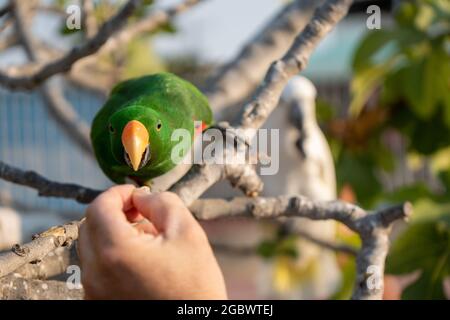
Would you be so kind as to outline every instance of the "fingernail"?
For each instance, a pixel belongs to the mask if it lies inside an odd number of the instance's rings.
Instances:
[[[151,191],[149,187],[147,186],[143,186],[137,189],[140,192],[146,193],[147,194],[151,194]]]

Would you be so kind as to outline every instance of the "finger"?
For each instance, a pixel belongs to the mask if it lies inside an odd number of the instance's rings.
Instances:
[[[132,229],[124,212],[131,210],[133,208],[132,199],[132,194],[135,187],[131,185],[119,185],[111,188],[99,195],[89,206],[86,213],[86,222],[92,234],[96,237],[100,237],[104,240],[119,238],[123,235],[129,233]]]
[[[156,236],[159,234],[157,230],[153,224],[149,220],[145,219],[135,224],[134,227],[138,232],[143,233],[150,234],[154,236]]]
[[[172,193],[167,192],[156,194],[151,194],[142,189],[136,189],[133,193],[132,199],[134,207],[144,216],[152,222],[156,229],[166,237],[174,237],[185,229],[189,227],[193,219],[189,211],[179,197]]]
[[[125,212],[125,215],[127,219],[130,223],[135,223],[144,220],[145,218],[144,216],[140,214],[140,213],[137,209],[133,207],[133,208]]]

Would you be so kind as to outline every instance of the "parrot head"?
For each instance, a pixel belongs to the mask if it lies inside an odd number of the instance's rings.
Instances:
[[[163,140],[164,142],[168,135],[166,123],[166,119],[156,111],[140,106],[131,106],[114,113],[109,119],[108,128],[112,152],[114,157],[119,163],[123,163],[127,165],[135,172],[151,164],[156,165],[158,161],[165,153]]]

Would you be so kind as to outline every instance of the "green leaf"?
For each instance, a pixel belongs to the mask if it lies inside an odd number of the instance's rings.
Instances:
[[[413,24],[414,19],[417,14],[418,10],[417,5],[411,2],[402,2],[398,9],[396,10],[395,15],[396,24],[409,27]]]
[[[260,243],[257,248],[257,254],[258,254],[264,258],[271,258],[275,256],[276,246],[275,242],[273,241],[265,240]]]
[[[297,258],[298,254],[296,244],[297,237],[293,236],[281,237],[277,236],[277,238],[272,240],[265,240],[260,243],[257,248],[256,252],[261,256],[266,259],[273,258],[279,256],[285,256],[293,258]]]
[[[433,195],[429,188],[426,184],[422,182],[418,182],[413,185],[405,186],[398,189],[392,192],[387,193],[383,197],[383,201],[393,203],[399,203],[409,201],[413,199],[428,198]]]
[[[443,285],[441,281],[437,283],[432,274],[428,272],[422,272],[418,279],[411,285],[406,288],[402,293],[402,300],[416,300],[420,299],[433,300],[445,300],[446,298],[443,289]]]
[[[388,148],[378,139],[371,139],[369,142],[368,151],[374,160],[377,167],[384,170],[388,172],[392,172],[395,168],[396,164],[396,160],[394,155],[392,151]]]
[[[435,49],[430,57],[433,61],[433,65],[432,68],[435,68],[434,75],[434,94],[436,95],[436,99],[442,106],[443,110],[444,122],[447,127],[450,128],[450,59],[447,53],[440,47]]]
[[[358,71],[354,76],[351,82],[351,89],[352,99],[349,108],[350,114],[355,117],[361,112],[364,106],[377,88],[381,85],[388,73],[392,71],[398,57],[395,56],[382,63],[370,66]]]
[[[414,204],[414,213],[412,218],[412,222],[415,223],[431,221],[437,221],[440,219],[445,221],[446,214],[450,213],[450,203],[446,202],[438,202],[429,198],[415,199]]]
[[[336,112],[337,108],[326,101],[325,101],[321,99],[317,99],[316,104],[316,116],[319,123],[328,122],[331,120],[336,117]]]
[[[444,298],[443,289],[443,281],[450,273],[450,211],[446,211],[445,213],[428,217],[422,214],[422,217],[412,222],[410,226],[396,239],[389,253],[386,263],[386,272],[393,274],[406,274],[417,271],[421,272],[420,277],[403,292],[403,298],[408,299],[440,299]]]
[[[126,62],[124,71],[123,78],[131,78],[153,73],[158,72],[164,71],[165,67],[163,62],[153,50],[151,43],[142,38],[134,40],[130,42],[127,48]]]
[[[436,71],[439,67],[439,59],[437,59],[435,55],[430,55],[417,63],[413,63],[411,64],[403,70],[403,93],[412,109],[414,113],[422,119],[427,120],[433,115],[436,109],[437,105],[436,87],[438,86],[436,76]]]
[[[395,33],[391,30],[387,30],[382,29],[378,30],[375,30],[369,33],[360,43],[353,56],[352,66],[354,71],[360,70],[369,66],[374,55],[378,52],[390,42],[395,39]]]
[[[172,34],[177,32],[177,29],[175,25],[171,22],[167,22],[159,27],[157,31],[162,32],[168,33]]]
[[[444,185],[446,190],[444,196],[447,196],[445,197],[450,198],[450,167],[445,171],[441,171],[438,175],[440,180]]]
[[[449,146],[450,142],[450,130],[444,122],[444,117],[440,109],[430,120],[415,119],[412,123],[412,127],[409,133],[410,142],[409,149],[417,151],[422,154],[426,155],[430,155],[432,154],[441,148]]]
[[[450,128],[450,94],[445,94],[444,99],[444,120],[447,127]]]
[[[356,266],[354,258],[349,258],[341,267],[341,275],[342,277],[339,289],[330,298],[330,300],[347,300],[351,298],[356,276]]]
[[[415,15],[414,23],[417,28],[424,31],[430,26],[433,21],[435,17],[435,12],[432,7],[427,4],[423,4],[418,7],[418,11],[416,17]]]
[[[336,170],[338,173],[337,177],[339,188],[341,188],[345,185],[350,184],[356,195],[358,202],[367,207],[371,207],[376,199],[381,193],[381,185],[375,174],[376,166],[374,160],[369,153],[358,154],[354,154],[348,151],[344,151],[340,156],[336,165]]]

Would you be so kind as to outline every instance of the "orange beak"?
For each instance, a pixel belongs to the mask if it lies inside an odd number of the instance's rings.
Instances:
[[[134,171],[138,170],[144,153],[149,143],[149,134],[147,130],[144,125],[140,122],[136,120],[132,120],[127,123],[123,130],[121,139],[125,150],[128,155]]]

